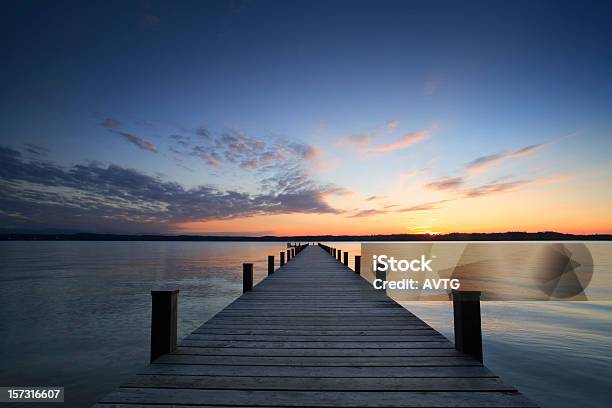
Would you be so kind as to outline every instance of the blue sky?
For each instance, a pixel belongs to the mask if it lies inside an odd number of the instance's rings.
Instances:
[[[610,213],[606,211],[610,176],[612,83],[611,6],[609,2],[390,2],[290,2],[252,1],[172,2],[135,2],[58,3],[16,2],[8,5],[2,17],[2,77],[0,144],[7,150],[0,186],[8,192],[0,220],[10,229],[62,228],[120,232],[292,232],[281,227],[283,214],[303,214],[304,223],[295,231],[328,232],[321,224],[308,231],[312,216],[323,215],[346,220],[335,227],[345,232],[412,232],[427,217],[434,233],[468,226],[450,221],[463,213],[459,201],[483,186],[509,201],[527,198],[525,190],[545,180],[566,180],[545,194],[551,206],[558,195],[574,197],[558,214],[558,222],[592,207],[593,215],[588,224],[612,227]],[[108,169],[111,165],[153,178],[146,183],[178,183],[186,192],[206,185],[219,207],[240,210],[204,212],[210,197],[192,194],[186,206],[183,199],[108,188],[109,179],[98,180],[96,186],[79,186],[65,177],[77,165]],[[580,232],[585,220],[575,218],[573,224],[534,221],[543,209],[534,209],[524,218],[504,223],[502,213],[473,228],[496,230],[549,228]],[[466,165],[476,159],[497,155],[484,172],[466,173]],[[440,201],[445,203],[426,212],[391,213],[391,206],[407,208]],[[376,146],[390,145],[408,135],[417,135],[415,141],[377,153]],[[67,173],[50,183],[49,177],[33,178],[50,167]],[[218,196],[229,192],[247,195],[241,205]],[[80,204],[76,196],[96,193],[95,203]],[[293,189],[285,191],[278,181],[290,176]],[[480,199],[479,210],[491,212],[493,203]],[[258,219],[269,216],[270,230],[260,228]],[[155,211],[141,207],[145,200],[155,200]],[[373,195],[388,197],[387,203],[366,200]],[[537,146],[527,154],[511,154],[529,146]],[[32,205],[36,200],[46,202],[44,207]],[[589,225],[583,231],[601,231]]]

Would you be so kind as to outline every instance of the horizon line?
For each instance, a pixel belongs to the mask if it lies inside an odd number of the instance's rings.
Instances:
[[[62,233],[46,232],[0,232],[0,241],[19,240],[33,240],[116,241],[138,240],[143,241],[385,241],[452,240],[458,241],[483,240],[497,240],[520,241],[531,239],[538,240],[565,240],[587,238],[598,240],[612,240],[612,233],[586,234],[576,234],[551,231],[528,232],[522,231],[507,231],[505,232],[456,232],[441,234],[418,234],[410,233],[388,234],[352,235],[262,235],[258,236],[242,235],[210,235],[188,234],[129,234],[78,232]]]

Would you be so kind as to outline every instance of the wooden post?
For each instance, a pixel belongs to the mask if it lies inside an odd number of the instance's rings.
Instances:
[[[480,303],[481,291],[462,291],[452,290],[454,321],[455,349],[470,355],[483,363]]]
[[[294,248],[292,248],[292,258],[294,258],[296,254],[296,249]]]
[[[274,257],[273,255],[269,255],[268,258],[268,275],[270,275],[274,273]]]
[[[286,252],[287,254],[287,262],[291,260],[291,250],[288,249]]]
[[[344,254],[344,262],[343,262],[345,266],[348,266],[349,257],[349,253],[345,251]]]
[[[337,259],[340,263],[341,262],[342,252],[342,250],[338,250],[337,255]]]
[[[152,362],[162,355],[175,351],[177,340],[177,302],[179,289],[165,291],[157,290],[151,291],[152,301],[150,362]]]
[[[243,293],[244,293],[253,289],[253,264],[251,263],[243,263]]]
[[[361,256],[355,256],[355,265],[354,270],[356,274],[360,275],[361,267]]]
[[[386,279],[386,271],[381,271],[383,270],[376,269],[375,274],[376,279],[379,279],[383,281],[383,283]],[[373,267],[377,269],[377,265],[376,261],[373,261]],[[382,290],[386,292],[386,290],[381,288],[377,290]]]
[[[286,252],[282,251],[280,253],[280,266],[283,266],[285,263],[285,253]]]

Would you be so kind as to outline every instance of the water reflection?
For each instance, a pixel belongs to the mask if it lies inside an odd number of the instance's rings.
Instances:
[[[0,242],[0,257],[3,261],[0,272],[0,383],[15,385],[62,385],[66,387],[67,406],[87,406],[98,399],[148,362],[150,303],[150,290],[156,288],[179,287],[179,330],[182,338],[241,294],[241,264],[246,261],[255,263],[255,283],[264,278],[267,272],[267,255],[275,254],[277,264],[279,251],[285,250],[284,243],[170,242]],[[544,406],[606,406],[609,401],[612,333],[612,304],[585,302],[523,302],[509,303],[483,302],[485,363],[510,383]],[[409,308],[452,340],[452,316],[449,302],[417,302],[409,304]],[[350,268],[354,267],[354,255],[360,255],[360,242],[328,244],[349,252]]]
[[[65,385],[67,405],[84,406],[93,402],[120,383],[125,377],[147,363],[149,342],[150,290],[158,288],[179,288],[179,337],[185,336],[240,295],[242,288],[242,262],[254,262],[254,281],[258,282],[267,275],[267,256],[274,254],[277,265],[279,252],[285,249],[284,243],[158,242],[1,242],[0,253],[3,264],[0,274],[0,296],[2,300],[0,311],[1,364],[0,383],[14,385]]]
[[[482,302],[483,343],[485,364],[509,383],[516,387],[527,396],[544,407],[608,407],[612,382],[608,376],[612,367],[612,302],[522,302]],[[449,302],[401,302],[404,306],[452,340],[452,311]]]

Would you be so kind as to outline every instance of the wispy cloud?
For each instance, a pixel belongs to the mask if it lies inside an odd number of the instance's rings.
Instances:
[[[157,153],[158,151],[157,147],[150,142],[145,140],[140,137],[130,133],[120,131],[116,132],[126,140],[139,148],[150,152]]]
[[[469,198],[480,197],[509,192],[513,192],[524,186],[528,185],[539,184],[539,185],[566,181],[571,178],[569,175],[558,175],[527,179],[523,179],[504,181],[500,179],[471,188],[465,191],[464,197]]]
[[[539,144],[535,144],[529,145],[515,151],[502,153],[498,153],[482,156],[475,159],[470,162],[465,166],[465,170],[469,173],[478,173],[490,167],[509,159],[523,157],[533,153],[545,145],[543,142]]]
[[[339,146],[350,146],[362,150],[370,146],[375,139],[381,136],[395,131],[400,126],[400,120],[396,119],[390,119],[376,129],[371,131],[356,133],[338,140],[336,144]]]
[[[371,209],[353,210],[352,214],[348,215],[348,217],[353,218],[362,218],[374,216],[378,215],[393,214],[421,211],[425,211],[438,209],[440,205],[453,200],[448,200],[439,200],[437,201],[424,203],[408,207],[396,208],[400,205],[393,204],[384,206],[382,209],[370,208]]]
[[[291,142],[280,136],[273,136],[266,138],[254,137],[238,129],[227,128],[216,134],[201,126],[194,132],[188,132],[188,134],[174,134],[169,136],[170,148],[173,153],[183,156],[201,158],[206,164],[217,167],[224,164],[235,165],[244,170],[269,169],[276,164],[287,163],[293,161],[314,163],[320,159],[321,154],[319,149],[315,146],[299,142]]]
[[[500,193],[504,192],[513,191],[522,186],[533,182],[533,180],[515,180],[517,181],[500,182],[496,182],[484,184],[474,188],[467,190],[465,194],[466,197],[478,197]]]
[[[127,141],[140,149],[154,153],[158,153],[158,148],[151,142],[131,132],[125,131],[121,129],[122,123],[118,119],[111,117],[105,117],[100,121],[99,125],[103,127],[113,134],[117,134]]]
[[[435,182],[430,183],[426,187],[433,190],[451,190],[454,194],[449,198],[423,203],[407,207],[401,207],[396,204],[388,204],[380,208],[356,209],[351,210],[347,216],[351,218],[362,218],[388,214],[398,214],[410,212],[437,210],[441,208],[443,204],[467,199],[476,198],[517,191],[522,187],[530,185],[554,183],[567,180],[568,175],[557,175],[555,176],[526,179],[510,180],[506,177],[497,179],[474,187],[463,187],[466,180],[460,177],[452,178],[445,177]],[[376,196],[370,196],[365,201],[375,201]]]
[[[194,146],[191,154],[202,159],[208,165],[216,167],[220,166],[222,160],[218,153],[214,150],[210,150],[202,146]]]
[[[312,161],[317,160],[320,156],[320,150],[313,146],[307,144],[301,143],[292,143],[288,145],[288,150],[297,155],[301,158],[308,161]]]
[[[360,210],[350,215],[347,216],[350,218],[358,218],[369,217],[377,215],[386,214],[387,212],[388,211],[377,209],[367,209],[363,210]]]
[[[446,203],[447,202],[452,200],[438,200],[440,201],[429,202],[409,207],[402,208],[394,211],[400,213],[418,211],[424,211],[438,209],[440,204]]]
[[[32,143],[25,143],[24,146],[25,151],[30,154],[36,156],[45,156],[50,151],[46,147],[40,146],[36,144]]]
[[[465,183],[465,179],[462,177],[444,177],[436,181],[425,184],[425,188],[432,190],[452,190],[456,189],[461,186]]]
[[[542,147],[544,144],[532,144],[515,151],[511,153],[508,157],[514,158],[521,157],[528,155],[534,152],[538,149]]]
[[[377,200],[384,199],[388,196],[383,196],[373,195],[366,198],[365,201],[372,201]]]
[[[417,132],[407,134],[399,138],[391,143],[371,147],[367,149],[368,152],[377,153],[386,153],[394,151],[400,149],[405,149],[430,138],[431,136],[431,132],[426,130],[422,130]]]

